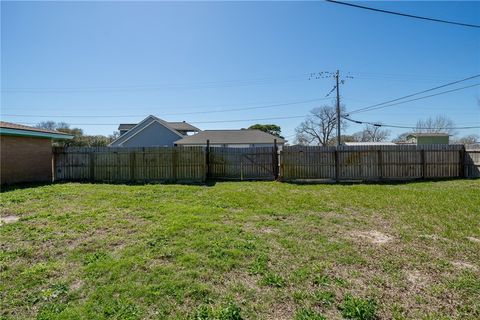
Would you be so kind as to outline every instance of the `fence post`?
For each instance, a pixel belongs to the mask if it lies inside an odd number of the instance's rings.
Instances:
[[[274,139],[273,155],[273,159],[274,179],[277,180],[278,180],[279,174],[279,165],[278,160],[279,160],[278,156],[278,152],[277,139]]]
[[[335,149],[334,157],[335,163],[335,181],[338,182],[339,182],[339,155],[338,146],[336,146]]]
[[[130,156],[130,179],[132,182],[135,181],[135,176],[136,158],[136,153],[135,151],[131,151]]]
[[[208,180],[210,177],[210,141],[211,140],[207,139],[206,152],[206,179]]]
[[[421,174],[421,178],[424,179],[425,179],[426,170],[425,157],[425,150],[423,149],[421,149],[421,167],[422,165]]]
[[[95,162],[94,160],[95,154],[94,152],[90,152],[89,155],[89,163],[90,175],[90,179],[92,182],[95,181]]]
[[[383,179],[383,160],[382,149],[379,149],[377,152],[377,159],[378,165],[379,179]]]
[[[459,155],[460,159],[459,177],[464,178],[466,177],[465,162],[466,153],[465,149],[465,145],[462,145],[461,150],[460,148]]]
[[[173,182],[177,182],[177,148],[179,148],[175,146],[172,150],[172,168]]]

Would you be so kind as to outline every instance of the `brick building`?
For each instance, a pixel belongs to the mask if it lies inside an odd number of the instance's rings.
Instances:
[[[52,157],[52,139],[72,139],[74,136],[55,131],[30,127],[12,123],[0,121],[0,181],[1,185],[24,182],[51,182],[53,178]]]

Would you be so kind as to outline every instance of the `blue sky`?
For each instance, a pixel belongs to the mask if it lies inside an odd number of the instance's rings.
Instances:
[[[311,108],[333,102],[329,99],[266,108],[201,114],[197,112],[262,106],[324,98],[333,86],[333,79],[309,80],[307,73],[340,70],[342,74],[353,76],[341,88],[342,101],[348,110],[353,110],[480,73],[480,30],[476,29],[393,16],[322,2],[79,2],[1,2],[1,111],[3,120],[21,123],[35,123],[45,120],[66,121],[90,134],[111,134],[121,122],[135,123],[150,113],[170,121],[186,120],[203,129],[242,128],[258,122],[279,124],[285,136],[291,136],[302,118],[255,121],[206,123],[210,122],[297,116],[306,115]],[[414,125],[418,119],[439,115],[450,117],[457,126],[480,124],[479,86],[449,94],[356,115],[355,119],[366,121],[380,121],[387,124]],[[368,6],[443,19],[480,24],[480,2],[367,2]],[[352,124],[347,129],[348,134],[361,130],[361,126]],[[458,131],[462,135],[480,133],[480,129]],[[456,86],[460,87],[480,82],[476,79]],[[406,129],[393,129],[392,137]],[[30,117],[10,115],[35,115]]]

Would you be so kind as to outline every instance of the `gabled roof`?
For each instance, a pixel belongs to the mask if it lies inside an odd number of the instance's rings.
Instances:
[[[119,137],[110,143],[109,146],[116,144],[122,145],[122,144],[153,123],[158,123],[165,127],[174,133],[180,138],[184,136],[174,129],[165,121],[152,115],[150,115],[133,127],[124,134]]]
[[[200,131],[200,129],[184,121],[182,122],[167,122],[165,121],[172,129],[182,131],[192,131],[196,132]],[[120,124],[118,128],[118,130],[129,130],[136,126],[138,124]]]
[[[280,145],[281,144],[286,142],[285,140],[271,134],[258,130],[247,130],[206,130],[194,135],[185,137],[175,142],[177,145],[205,145],[207,140],[209,140],[211,144],[273,144],[275,138]]]
[[[0,121],[0,134],[5,135],[27,136],[34,137],[41,137],[55,139],[72,139],[73,135],[68,134],[53,130],[46,129],[33,127],[2,121]]]

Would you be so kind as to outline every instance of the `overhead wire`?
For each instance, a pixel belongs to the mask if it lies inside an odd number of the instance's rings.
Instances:
[[[325,0],[328,2],[341,5],[367,10],[395,15],[406,17],[430,21],[461,26],[465,27],[476,28],[480,28],[480,25],[471,24],[467,23],[452,21],[440,19],[421,16],[403,13],[386,10],[374,8],[356,4],[339,1],[331,0]]]

